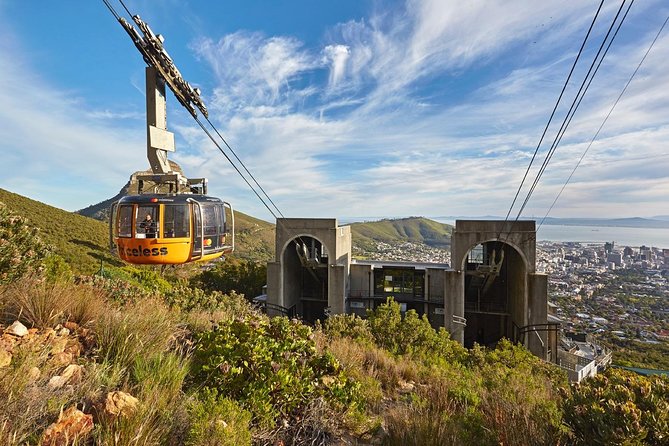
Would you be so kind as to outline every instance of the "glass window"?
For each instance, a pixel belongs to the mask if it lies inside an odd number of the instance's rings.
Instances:
[[[132,237],[132,225],[133,205],[121,205],[118,210],[117,227],[117,234],[121,237]]]
[[[484,245],[480,244],[471,249],[469,256],[468,262],[471,263],[477,263],[481,264],[483,263],[484,251],[483,246]]]
[[[135,229],[136,233],[136,238],[156,238],[159,225],[158,217],[159,213],[159,205],[143,205],[138,206]]]
[[[186,203],[182,205],[165,205],[164,208],[163,229],[164,233],[164,237],[168,238],[181,237],[190,237],[190,216],[189,207]]]
[[[217,235],[218,231],[219,223],[219,214],[217,205],[204,205],[202,209],[204,221],[204,235]]]

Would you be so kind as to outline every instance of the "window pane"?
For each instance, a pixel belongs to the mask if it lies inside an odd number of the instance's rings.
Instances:
[[[202,208],[205,223],[204,228],[204,235],[216,235],[218,228],[218,214],[216,205],[207,205]]]
[[[190,237],[189,207],[187,204],[182,205],[165,205],[164,210],[164,221],[163,223],[164,237],[168,238],[181,237]]]
[[[133,205],[121,205],[118,210],[117,231],[119,237],[132,237],[132,223]]]
[[[158,205],[143,205],[138,207],[138,211],[136,215],[136,225],[135,229],[137,238],[156,238],[159,225],[158,216]]]

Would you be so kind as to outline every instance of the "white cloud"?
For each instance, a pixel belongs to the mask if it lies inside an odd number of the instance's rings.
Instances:
[[[252,30],[199,38],[190,45],[214,78],[204,96],[216,124],[258,180],[287,216],[458,215],[505,214],[597,5],[586,2],[477,1],[409,0],[399,10],[385,9],[365,18],[343,22],[324,33],[319,46],[288,35],[270,36]],[[144,165],[144,128],[133,129],[129,142],[117,120],[138,117],[113,105],[107,110],[93,110],[33,74],[36,70],[15,61],[18,51],[2,50],[1,84],[18,87],[0,90],[0,131],[10,149],[3,161],[5,184],[22,179],[26,188],[41,187],[40,196],[47,196],[45,183],[29,183],[26,179],[54,173],[54,167],[86,182],[121,185],[131,172]],[[669,61],[669,38],[662,37],[553,212],[557,216],[663,214],[669,192],[669,158],[664,157],[669,130]],[[527,215],[543,215],[643,53],[660,21],[647,13],[659,1],[635,5],[628,34],[623,33],[607,58],[528,207]],[[210,177],[210,190],[246,212],[266,218],[270,215],[202,132],[177,113],[171,124],[180,142],[175,158],[189,174]],[[17,174],[37,146],[43,159],[27,166],[27,174]],[[602,17],[611,18],[617,5],[607,4]]]

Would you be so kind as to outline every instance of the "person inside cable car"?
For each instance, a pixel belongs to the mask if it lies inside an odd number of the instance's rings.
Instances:
[[[151,214],[147,214],[144,220],[140,224],[140,228],[144,229],[146,239],[147,238],[156,238],[156,223],[152,219]]]

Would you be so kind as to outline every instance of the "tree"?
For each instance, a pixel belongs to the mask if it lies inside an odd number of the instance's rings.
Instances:
[[[219,291],[226,294],[233,292],[233,291],[244,295],[248,300],[262,293],[262,288],[266,282],[266,265],[249,260],[239,259],[232,257],[228,257],[224,262],[218,263],[214,269],[202,272],[193,278],[191,282],[193,285],[206,291]]]
[[[9,283],[29,274],[40,271],[43,266],[43,261],[50,251],[50,247],[41,240],[38,234],[39,230],[29,225],[26,219],[11,212],[4,203],[0,203],[0,285]]]

